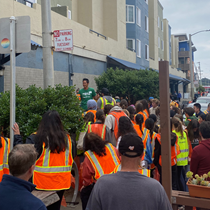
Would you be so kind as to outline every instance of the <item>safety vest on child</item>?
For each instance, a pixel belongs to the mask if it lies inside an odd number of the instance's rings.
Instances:
[[[0,137],[0,139],[2,146],[0,149],[0,183],[4,174],[9,174],[8,158],[8,157],[10,150],[10,139],[2,137]]]
[[[153,132],[151,139],[152,153],[152,162],[154,160],[154,156],[155,144],[155,140],[157,137],[157,133]],[[156,168],[155,167],[154,163],[152,163],[150,168],[152,169]]]
[[[114,132],[115,138],[117,141],[118,137],[118,133],[119,119],[120,117],[124,116],[128,117],[127,116],[123,111],[113,111],[108,114],[111,115],[115,118],[115,123]]]
[[[117,155],[113,146],[109,143],[107,145],[106,143],[105,149],[106,155],[102,156],[97,155],[96,153],[89,150],[84,153],[85,155],[90,161],[95,171],[94,179],[97,180],[103,175],[105,174],[109,174],[113,171],[116,166],[120,164],[120,161]]]
[[[99,136],[104,140],[105,140],[106,134],[106,125],[102,124],[92,124],[88,126],[88,133],[91,133],[92,132],[98,135]]]
[[[174,130],[175,131],[171,131],[176,134],[178,138],[178,143],[180,151],[180,153],[181,154],[177,155],[177,166],[184,166],[188,165],[189,148],[187,136],[185,132],[183,132],[183,136],[182,137],[181,132],[177,132]]]
[[[150,177],[150,170],[149,170],[145,168],[139,168],[138,172],[143,175],[148,176],[146,177]],[[121,171],[121,164],[119,164],[119,165],[115,167],[114,171],[111,173],[118,173],[116,172]]]
[[[52,153],[49,148],[45,148],[45,143],[43,143],[43,147],[41,156],[39,158],[36,162],[35,165],[35,169],[33,175],[33,182],[36,186],[36,189],[43,190],[56,190],[56,191],[60,190],[69,189],[71,185],[71,171],[73,162],[72,151],[71,137],[68,135],[66,139],[67,139],[67,145],[66,150],[59,153]]]
[[[111,103],[104,97],[100,97],[99,100],[101,100],[101,107],[99,108],[104,109],[105,106],[109,104],[113,106],[117,105],[116,104],[116,102],[112,97],[112,102]]]
[[[174,146],[171,146],[171,166],[173,166],[177,164],[177,157],[180,153],[180,151],[178,143],[178,136],[176,142]],[[159,142],[161,146],[161,135],[159,134],[157,134],[157,139]],[[160,154],[159,161],[159,165],[162,166],[162,158]]]
[[[145,126],[145,122],[147,118],[147,116],[146,112],[139,112],[135,115],[134,120],[136,123],[136,115],[141,114],[143,116],[144,122],[142,124],[142,130]]]
[[[83,114],[83,118],[87,113],[92,112],[94,115],[94,122],[96,122],[96,112],[98,111],[94,110],[89,110]]]
[[[142,160],[144,160],[145,155],[146,151],[146,147],[149,135],[149,130],[145,128],[142,128],[143,133],[141,132],[140,127],[139,125],[135,125],[133,126],[139,136],[142,140],[144,147],[144,153],[142,157]]]

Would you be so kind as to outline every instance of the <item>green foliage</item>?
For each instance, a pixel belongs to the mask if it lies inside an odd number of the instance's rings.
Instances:
[[[200,85],[196,90],[200,92],[205,92],[205,88],[204,87]]]
[[[42,88],[38,88],[33,85],[25,90],[16,85],[16,121],[19,125],[21,135],[25,138],[31,134],[36,131],[44,113],[49,110],[55,110],[59,113],[65,130],[70,133],[74,133],[81,130],[83,125],[82,114],[82,110],[79,105],[79,101],[75,94],[75,87],[71,87],[58,85],[54,88],[50,87],[44,90]],[[10,92],[8,91],[0,94],[0,126],[3,128],[3,132],[5,136],[9,137],[10,121]]]
[[[100,76],[98,78],[94,78],[97,85],[98,91],[99,91],[104,87],[108,88],[110,93],[112,94],[112,96],[128,97],[129,101],[133,103],[138,100],[143,99],[147,99],[151,96],[159,98],[159,76],[157,72],[150,70],[125,70],[119,69],[113,70],[115,69],[110,68]]]

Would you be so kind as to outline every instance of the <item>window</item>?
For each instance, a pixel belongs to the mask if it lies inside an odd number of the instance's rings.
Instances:
[[[158,37],[158,48],[160,48],[160,37]]]
[[[71,10],[68,10],[68,18],[71,19]]]
[[[161,49],[164,50],[164,42],[165,41],[161,40]]]
[[[132,5],[126,5],[126,22],[129,23],[135,23],[135,13],[134,8],[136,8]]]
[[[135,40],[133,39],[127,39],[127,48],[132,51],[135,51]]]
[[[141,26],[141,11],[137,6],[136,17],[136,21],[137,25]]]
[[[185,48],[180,48],[180,51],[185,51]]]
[[[31,7],[32,7],[32,3],[28,2],[26,2],[26,6]]]
[[[145,0],[145,3],[148,4],[148,0]]]
[[[163,32],[163,21],[161,21],[161,29]]]
[[[149,46],[147,45],[145,45],[145,59],[148,60],[149,60]]]
[[[185,64],[185,62],[184,58],[179,58],[179,64]]]
[[[137,57],[141,57],[141,41],[137,39],[137,46],[136,48],[137,50],[136,49]]]
[[[145,16],[145,31],[149,32],[149,21],[147,16]]]
[[[158,16],[158,26],[160,29],[160,18]]]

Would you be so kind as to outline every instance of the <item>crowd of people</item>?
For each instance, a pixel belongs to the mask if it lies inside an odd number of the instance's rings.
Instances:
[[[14,147],[10,153],[10,139],[1,136],[0,143],[0,203],[1,209],[30,209],[38,210],[46,209],[43,203],[31,194],[32,189],[57,191],[60,200],[46,208],[55,210],[60,209],[61,201],[65,191],[71,187],[71,170],[75,157],[79,158],[78,167],[81,175],[80,192],[83,210],[122,209],[142,209],[173,210],[161,183],[162,178],[161,135],[161,124],[160,101],[156,98],[150,97],[138,101],[133,105],[129,105],[127,99],[113,98],[107,88],[102,88],[100,98],[93,88],[89,88],[89,80],[85,78],[83,82],[83,89],[77,91],[78,97],[81,101],[81,106],[84,111],[83,117],[84,123],[83,130],[79,133],[74,141],[64,129],[58,111],[49,111],[44,114],[36,132],[27,138],[24,145],[17,122],[13,127],[14,133]],[[170,106],[171,154],[172,190],[187,191],[185,172],[190,170],[199,176],[210,171],[210,103],[205,113],[201,112],[200,104],[194,104],[194,108],[188,107],[182,110],[177,102],[171,100],[168,105]]]

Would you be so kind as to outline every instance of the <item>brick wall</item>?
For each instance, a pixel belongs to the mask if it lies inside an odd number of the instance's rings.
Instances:
[[[37,87],[42,87],[43,89],[43,70],[41,69],[36,69],[20,67],[16,67],[16,82],[20,87],[25,89],[29,87],[31,85],[36,84]],[[55,84],[61,84],[64,86],[69,86],[69,73],[67,72],[55,71],[54,78]],[[4,91],[10,90],[10,66],[5,66],[4,75]]]

